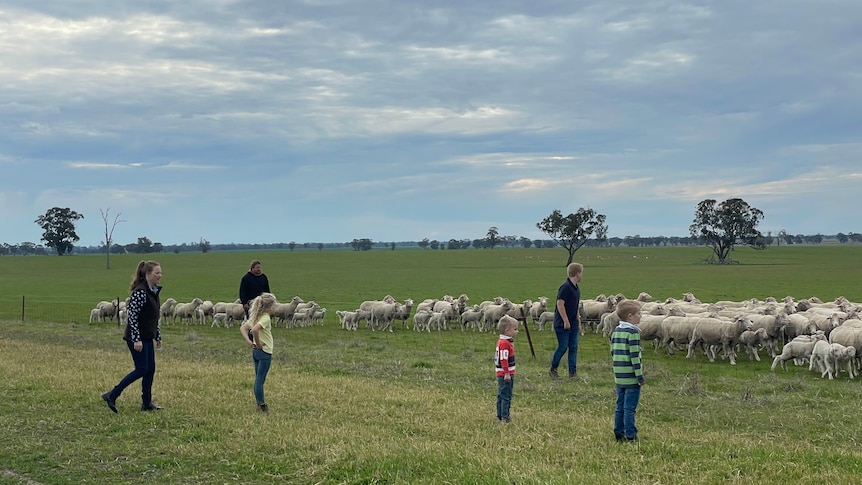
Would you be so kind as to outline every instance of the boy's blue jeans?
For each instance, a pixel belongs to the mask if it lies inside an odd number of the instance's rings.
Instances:
[[[266,403],[264,395],[264,386],[269,369],[271,365],[272,356],[261,349],[253,349],[253,359],[255,371],[254,392],[255,398],[258,404],[262,404]]]
[[[506,381],[503,376],[497,376],[498,385],[497,404],[497,418],[501,420],[504,419],[510,419],[510,405],[513,392],[514,376],[510,376],[510,380]]]
[[[616,390],[617,400],[614,421],[614,433],[617,438],[637,439],[637,428],[635,424],[635,415],[641,391],[641,386],[636,384],[634,385],[616,385]]]
[[[576,326],[572,326],[569,330],[555,326],[554,329],[558,342],[558,347],[554,353],[551,365],[551,369],[557,369],[564,353],[568,352],[568,370],[571,375],[577,373],[577,358],[579,338],[579,330]]]

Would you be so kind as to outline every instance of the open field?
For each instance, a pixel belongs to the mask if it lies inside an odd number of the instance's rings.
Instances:
[[[526,331],[517,340],[518,366],[510,426],[494,420],[493,335],[458,331],[424,334],[398,329],[393,333],[338,330],[334,310],[355,308],[360,301],[391,294],[400,300],[466,293],[474,303],[500,295],[519,300],[553,295],[564,274],[563,249],[497,250],[424,251],[212,253],[188,255],[156,254],[164,269],[164,298],[231,300],[251,258],[262,259],[274,291],[283,301],[297,294],[329,309],[325,326],[276,330],[276,353],[267,386],[270,415],[256,414],[251,388],[253,376],[249,355],[236,329],[180,326],[163,327],[165,346],[159,353],[154,394],[164,410],[155,414],[137,412],[139,387],[135,384],[119,399],[120,415],[110,413],[98,397],[132,367],[116,324],[87,324],[89,309],[99,300],[125,295],[137,256],[111,256],[113,270],[105,271],[104,256],[0,258],[0,483],[44,483],[747,483],[856,482],[862,461],[862,419],[859,415],[862,381],[827,381],[801,367],[771,373],[768,360],[756,363],[741,355],[738,365],[645,352],[646,384],[638,414],[641,442],[631,445],[614,444],[611,428],[614,398],[607,344],[598,334],[583,337],[579,354],[581,381],[551,381],[545,372],[556,343],[552,332],[529,328],[537,357],[531,358]],[[579,250],[576,259],[585,263],[583,296],[621,292],[632,297],[644,290],[661,299],[691,291],[703,300],[817,296],[828,301],[842,295],[861,302],[862,247],[778,247],[763,251],[739,250],[733,255],[741,264],[717,267],[702,264],[709,250],[689,248]],[[21,295],[26,296],[28,317],[20,322]]]

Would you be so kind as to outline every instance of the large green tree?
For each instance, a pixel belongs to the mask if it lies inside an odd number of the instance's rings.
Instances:
[[[740,198],[732,198],[719,203],[713,199],[707,199],[700,202],[696,208],[695,217],[690,227],[690,233],[692,237],[697,239],[712,249],[717,263],[722,264],[730,262],[729,255],[736,245],[744,245],[759,249],[764,249],[762,235],[756,228],[764,216],[763,212],[751,206]]]
[[[75,231],[75,221],[85,218],[84,216],[68,208],[55,207],[48,210],[45,214],[38,217],[34,222],[40,226],[44,231],[41,239],[45,241],[47,246],[54,248],[59,256],[69,253],[74,249],[73,243],[80,240]]]
[[[606,216],[590,208],[579,208],[577,212],[563,216],[560,210],[556,209],[547,217],[538,223],[537,227],[560,245],[566,249],[568,253],[567,266],[574,260],[574,255],[591,237],[595,233],[597,237],[606,237],[607,231]]]

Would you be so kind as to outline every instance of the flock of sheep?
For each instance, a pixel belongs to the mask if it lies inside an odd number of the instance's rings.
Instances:
[[[798,365],[808,363],[809,369],[831,379],[846,371],[853,379],[862,365],[862,305],[840,297],[829,303],[814,297],[797,301],[789,296],[780,301],[774,298],[704,303],[688,292],[680,299],[671,298],[656,303],[648,293],[641,292],[636,299],[642,303],[641,342],[652,341],[656,353],[661,349],[672,355],[679,346],[687,346],[686,358],[694,358],[698,350],[712,362],[720,357],[735,365],[738,352],[744,351],[751,360],[760,361],[760,352],[765,351],[773,360],[771,370],[791,360]],[[399,303],[390,294],[379,300],[364,301],[353,311],[339,310],[335,313],[343,330],[357,330],[361,327],[392,332],[397,327],[427,332],[459,328],[463,331],[493,332],[504,314],[523,322],[532,321],[541,332],[553,318],[553,306],[548,307],[548,298],[544,296],[516,303],[502,296],[469,306],[466,293],[457,297],[445,295],[438,299],[426,299],[416,304],[411,298]],[[243,320],[245,313],[239,301],[214,303],[197,298],[183,304],[170,297],[162,304],[160,324],[206,324],[228,327]],[[617,324],[616,306],[626,296],[619,294],[581,300],[582,334],[588,329],[608,337]],[[278,303],[273,316],[275,325],[283,325],[287,328],[324,323],[327,311],[317,303],[296,296],[286,303]],[[125,323],[125,302],[101,301],[91,311],[90,322],[116,318]]]

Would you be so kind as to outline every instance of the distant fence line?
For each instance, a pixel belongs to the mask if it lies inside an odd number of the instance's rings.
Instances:
[[[23,295],[19,297],[0,296],[0,321],[38,321],[80,323],[89,323],[91,310],[95,303],[83,303],[77,300],[47,297],[29,297]],[[114,313],[113,317],[104,319],[103,323],[113,323],[119,326],[119,315]],[[114,301],[119,302],[122,298],[116,297]]]

